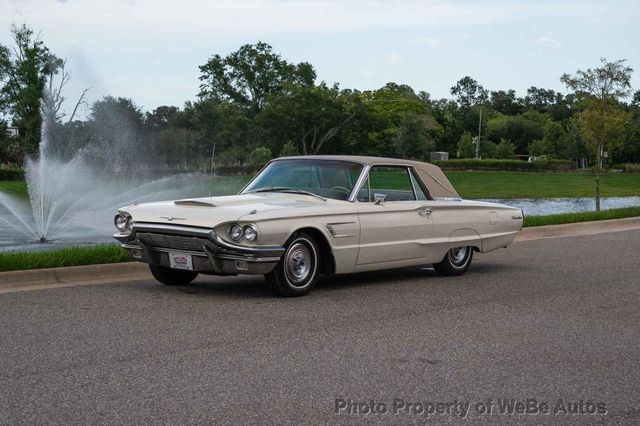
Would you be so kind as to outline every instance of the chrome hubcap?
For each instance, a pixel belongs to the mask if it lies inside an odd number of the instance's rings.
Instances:
[[[454,265],[459,266],[465,262],[468,250],[468,248],[466,247],[455,247],[457,248],[452,248],[449,252],[449,256],[450,260]]]
[[[287,252],[285,260],[285,270],[288,278],[294,285],[303,283],[308,277],[313,266],[312,263],[311,253],[309,249],[305,244],[300,243],[296,243],[291,246]]]

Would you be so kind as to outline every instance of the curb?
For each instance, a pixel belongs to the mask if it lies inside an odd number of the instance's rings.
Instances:
[[[93,265],[5,272],[0,272],[0,294],[14,292],[99,284],[115,284],[126,282],[153,279],[146,264],[135,262],[126,263]],[[519,232],[515,239],[515,243],[551,238],[567,237],[626,231],[640,228],[640,217],[633,217],[621,219],[554,225],[526,228]]]
[[[631,218],[615,219],[598,221],[584,222],[524,228],[516,237],[515,242],[522,242],[542,239],[588,235],[594,235],[604,233],[630,231],[628,230],[640,229],[640,217],[629,217]]]
[[[5,272],[0,273],[0,294],[18,291],[36,290],[84,285],[115,283],[151,279],[152,277],[146,264],[135,262],[92,265],[29,270]]]

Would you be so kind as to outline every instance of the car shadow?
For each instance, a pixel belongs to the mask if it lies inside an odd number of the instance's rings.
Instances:
[[[262,276],[226,276],[200,275],[197,280],[186,286],[165,286],[158,283],[159,288],[163,288],[168,292],[173,292],[188,295],[209,295],[250,298],[280,298]],[[393,284],[418,279],[428,279],[433,283],[440,283],[444,280],[455,280],[459,277],[442,277],[437,274],[431,265],[422,265],[422,266],[330,276],[321,276],[317,286],[311,294],[317,291],[325,292],[353,288]],[[483,262],[471,265],[465,276],[476,274],[486,274],[500,272],[507,272],[513,269],[512,265],[492,262]]]

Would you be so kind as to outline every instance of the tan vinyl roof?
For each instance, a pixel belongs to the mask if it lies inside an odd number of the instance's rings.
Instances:
[[[403,165],[413,167],[433,198],[459,198],[458,194],[440,168],[432,164],[411,160],[365,156],[339,155],[310,155],[306,156],[281,157],[276,160],[287,159],[300,159],[304,158],[322,160],[338,160],[355,162],[367,165]]]

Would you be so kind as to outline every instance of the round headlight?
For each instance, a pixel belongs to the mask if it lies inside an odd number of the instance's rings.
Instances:
[[[122,232],[126,231],[127,230],[128,220],[127,218],[120,214],[119,214],[115,216],[114,220],[114,224],[117,229]]]
[[[253,226],[249,225],[248,225],[244,227],[244,238],[248,241],[255,241],[257,237],[257,231]]]
[[[237,242],[241,240],[243,235],[243,230],[239,225],[235,224],[230,227],[228,232],[229,236],[233,241]]]

